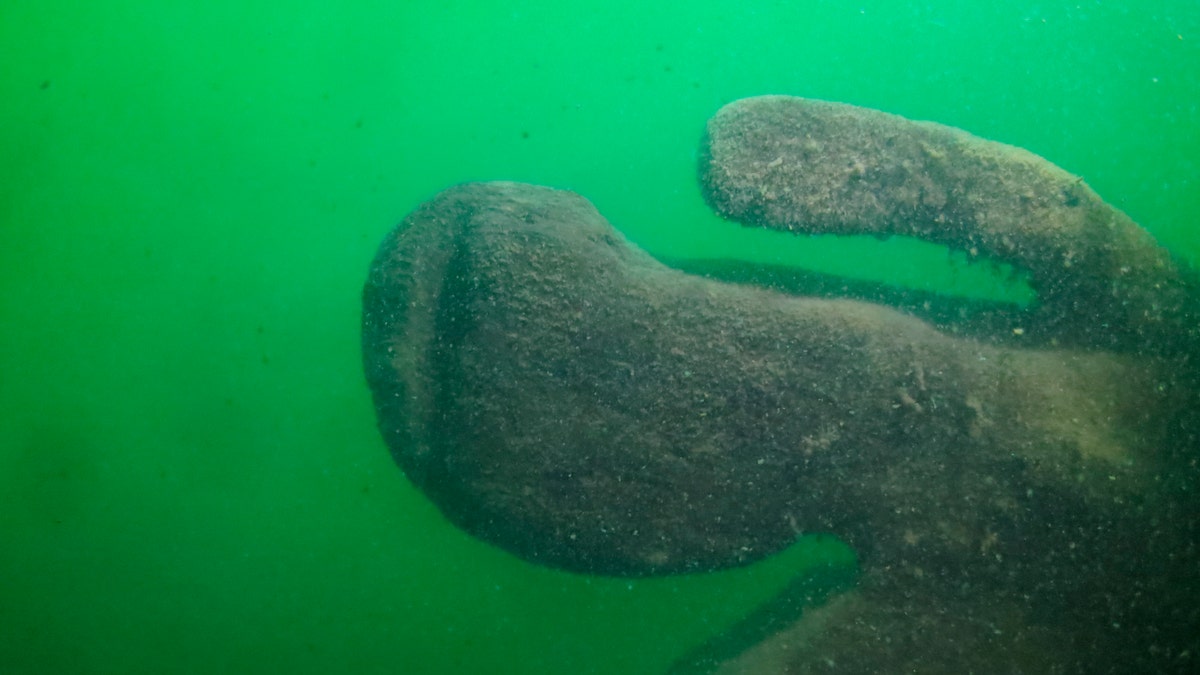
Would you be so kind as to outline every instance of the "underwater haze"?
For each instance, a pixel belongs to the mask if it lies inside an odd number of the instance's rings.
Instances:
[[[706,120],[728,101],[763,94],[784,94],[844,102],[949,125],[1035,152],[1081,178],[1190,265],[1200,259],[1200,8],[1191,0],[1044,2],[560,2],[73,2],[13,0],[0,6],[0,654],[3,673],[658,673],[728,630],[795,579],[853,565],[852,552],[831,541],[807,537],[780,555],[738,570],[650,579],[595,578],[532,565],[456,530],[395,466],[377,429],[360,353],[361,292],[378,242],[408,212],[449,185],[472,180],[522,181],[578,191],[635,244],[665,259],[719,257],[796,267],[964,296],[1021,300],[1027,291],[1018,275],[914,242],[794,237],[740,228],[711,213],[696,182],[697,149]]]

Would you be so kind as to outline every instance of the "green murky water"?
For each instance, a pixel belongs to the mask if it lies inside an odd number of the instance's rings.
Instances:
[[[0,5],[0,600],[0,670],[7,673],[413,672],[654,673],[728,627],[791,579],[827,561],[846,563],[847,552],[812,540],[753,568],[707,576],[631,581],[580,577],[529,566],[450,528],[394,467],[378,435],[359,363],[359,291],[379,237],[409,210],[444,186],[470,179],[517,179],[580,191],[636,243],[665,256],[734,256],[988,297],[1022,292],[1004,274],[970,266],[935,249],[897,242],[784,239],[722,223],[702,203],[693,173],[702,124],[720,105],[746,95],[785,93],[847,102],[953,125],[1034,151],[1079,175],[1188,261],[1200,261],[1200,9],[1185,0],[1141,2],[519,2],[209,2],[182,9],[137,2],[17,2]]]

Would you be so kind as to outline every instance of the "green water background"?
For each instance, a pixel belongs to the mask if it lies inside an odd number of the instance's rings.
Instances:
[[[1187,260],[1199,259],[1200,11],[1192,0],[1133,2],[462,2],[15,2],[0,4],[0,671],[7,673],[411,672],[416,673],[653,673],[734,622],[794,576],[845,551],[806,541],[778,558],[747,569],[717,575],[636,581],[578,577],[525,564],[453,530],[405,481],[380,443],[358,361],[358,294],[375,244],[407,211],[445,186],[472,178],[523,180],[578,190],[639,245],[669,256],[739,256],[968,293],[1004,293],[1004,283],[929,248],[896,242],[790,239],[739,229],[708,214],[694,181],[695,152],[704,121],[723,103],[751,94],[784,93],[848,102],[953,125],[1037,152],[1077,174]]]

